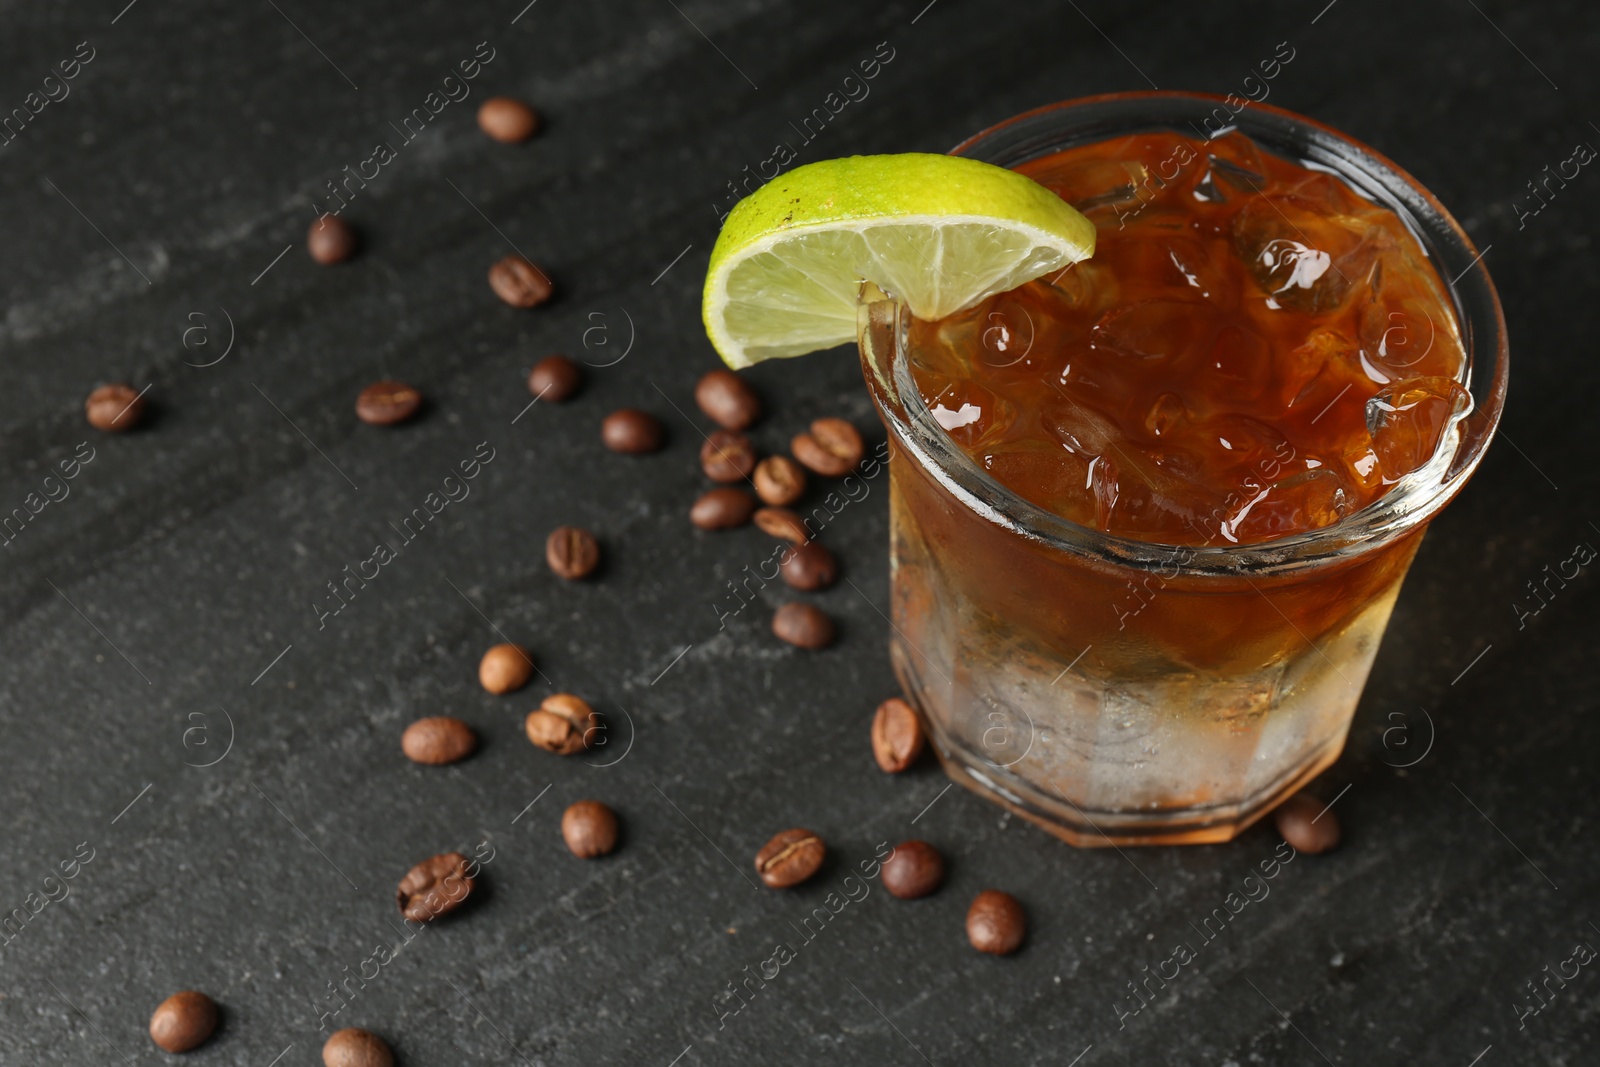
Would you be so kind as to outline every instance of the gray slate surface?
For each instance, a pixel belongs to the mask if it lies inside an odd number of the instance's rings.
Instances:
[[[326,989],[398,934],[392,887],[413,861],[448,848],[494,847],[481,900],[415,940],[330,1022],[383,1032],[406,1064],[1145,1064],[1592,1064],[1600,979],[1589,966],[1519,1030],[1525,984],[1586,939],[1598,945],[1594,578],[1586,569],[1519,630],[1515,603],[1580,542],[1600,543],[1593,441],[1596,178],[1587,168],[1520,228],[1513,202],[1594,129],[1596,12],[1578,3],[1111,4],[649,2],[399,5],[112,2],[0,6],[0,108],[11,109],[85,39],[95,58],[0,156],[0,509],[17,505],[84,440],[95,458],[0,556],[0,912],[23,906],[82,841],[94,858],[0,950],[0,1063],[161,1062],[143,1030],[170,991],[200,987],[225,1006],[225,1028],[190,1063],[317,1064]],[[698,323],[698,289],[726,190],[884,41],[895,56],[800,157],[943,148],[993,121],[1054,99],[1147,85],[1230,91],[1284,39],[1297,50],[1269,99],[1349,130],[1412,169],[1490,250],[1516,349],[1506,436],[1422,548],[1341,760],[1322,780],[1347,830],[1338,853],[1296,861],[1146,1010],[1119,1029],[1115,1003],[1277,845],[1265,826],[1224,847],[1074,851],[921,770],[892,779],[871,766],[866,717],[893,686],[885,652],[886,520],[881,483],[827,532],[850,580],[815,598],[841,621],[839,647],[816,656],[778,647],[765,630],[776,589],[718,633],[713,603],[768,544],[755,530],[701,536],[684,519],[700,481],[692,381],[714,362]],[[945,849],[952,875],[937,897],[905,905],[880,891],[850,905],[740,1012],[719,1022],[715,998],[772,952],[860,859],[915,833]],[[482,40],[496,50],[465,103],[449,105],[349,207],[368,244],[355,263],[320,270],[300,246],[322,183],[360,160]],[[770,410],[757,442],[774,450],[811,417],[841,413],[876,431],[851,353],[756,370]],[[320,631],[312,604],[483,441],[496,458],[402,555]],[[562,762],[521,739],[521,716],[552,685],[588,695],[619,724],[613,748]],[[824,833],[837,858],[812,887],[781,895],[748,884],[748,860],[771,832],[798,823]],[[1027,902],[1032,935],[1016,958],[981,959],[963,943],[965,903],[992,884]],[[405,723],[435,712],[464,716],[485,739],[475,759],[444,770],[409,765],[397,747]],[[157,416],[139,433],[109,439],[84,426],[81,399],[102,379],[148,384]],[[609,860],[579,863],[560,845],[558,812],[589,795],[623,814],[625,845]],[[561,295],[533,314],[499,306],[483,273],[514,245],[548,267]],[[609,362],[577,400],[527,411],[522,375],[550,350]],[[355,392],[381,375],[412,380],[432,399],[425,419],[391,432],[354,421]],[[475,684],[476,657],[502,633],[532,646],[545,677],[516,698],[489,698]],[[559,522],[595,528],[609,553],[599,580],[567,586],[544,568],[542,538]],[[520,94],[544,110],[548,128],[524,148],[489,144],[471,118],[488,92]],[[625,404],[662,415],[671,447],[643,459],[600,449],[598,419]]]

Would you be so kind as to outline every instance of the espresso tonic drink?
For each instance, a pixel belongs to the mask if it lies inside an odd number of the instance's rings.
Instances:
[[[1023,172],[1084,213],[1097,228],[1094,257],[929,322],[874,285],[864,285],[859,321],[865,373],[891,434],[893,662],[951,775],[1079,845],[1212,841],[1232,837],[1338,757],[1396,597],[1427,522],[1471,472],[1499,412],[1504,359],[1474,370],[1460,292],[1441,268],[1472,256],[1470,245],[1426,193],[1371,151],[1286,113],[1251,108],[1258,134],[1179,119],[1206,112],[1196,98],[1163,93],[1149,105],[1172,116],[1145,120],[1126,97],[1046,110],[998,128],[957,150]]]

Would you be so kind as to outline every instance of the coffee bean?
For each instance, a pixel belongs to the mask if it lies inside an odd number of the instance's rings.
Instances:
[[[495,140],[504,143],[514,143],[526,141],[538,130],[540,124],[538,113],[529,105],[513,98],[499,96],[486,99],[480,106],[476,118],[482,131]]]
[[[980,892],[970,906],[966,920],[967,933],[972,946],[982,952],[999,955],[1010,954],[1021,946],[1026,930],[1026,918],[1021,904],[1012,896],[1001,891],[990,889]]]
[[[600,547],[594,535],[578,527],[562,526],[553,531],[547,539],[546,550],[547,563],[558,576],[568,580],[577,580],[588,576],[596,569],[600,560]]]
[[[787,508],[779,507],[764,507],[757,510],[753,516],[756,526],[769,535],[798,544],[803,544],[810,539],[805,523],[797,513]]]
[[[397,903],[404,917],[413,921],[425,922],[455,910],[464,902],[474,887],[477,865],[458,852],[449,852],[431,857],[412,868],[399,883],[397,890]]]
[[[806,484],[805,474],[799,464],[785,456],[769,456],[758,463],[754,472],[754,483],[758,494],[765,504],[776,506],[786,506],[795,502],[803,495]]]
[[[615,848],[618,836],[618,820],[613,810],[603,803],[592,800],[583,800],[570,805],[563,814],[561,827],[564,840],[571,853],[580,858],[593,858],[608,854]]]
[[[1282,803],[1275,812],[1275,824],[1280,836],[1298,852],[1320,854],[1329,851],[1338,845],[1341,835],[1339,823],[1333,811],[1317,798],[1308,793],[1298,793]]]
[[[576,363],[564,355],[551,355],[534,366],[528,378],[529,391],[537,398],[547,403],[559,403],[569,398],[577,392],[582,382],[582,371]]]
[[[488,276],[490,285],[496,295],[509,306],[525,309],[535,307],[548,301],[553,293],[553,286],[547,275],[539,268],[519,254],[511,254],[492,264]]]
[[[606,417],[602,424],[602,440],[607,448],[617,453],[634,454],[654,452],[661,447],[663,440],[663,428],[655,417],[636,409],[619,409]]]
[[[871,737],[874,757],[882,770],[889,773],[901,773],[916,761],[924,746],[924,736],[920,720],[913,708],[904,700],[897,697],[886,700],[877,708],[872,724]]]
[[[864,444],[860,434],[850,422],[836,418],[823,418],[812,422],[808,432],[797,435],[791,440],[791,450],[795,458],[812,471],[825,476],[841,477],[856,469],[864,454]]]
[[[719,430],[708,436],[700,451],[700,461],[705,474],[714,481],[726,483],[736,482],[747,479],[756,466],[757,458],[753,445],[745,435],[731,431]]]
[[[120,432],[132,429],[140,422],[144,414],[144,401],[142,395],[130,386],[118,383],[99,386],[85,400],[85,411],[87,420],[94,428],[109,432]]]
[[[743,525],[748,522],[757,505],[756,499],[744,490],[731,487],[721,487],[706,492],[693,505],[690,512],[691,522],[698,528],[708,530],[726,529]]]
[[[557,693],[545,698],[540,707],[529,714],[525,721],[525,733],[529,740],[539,747],[559,755],[571,755],[591,747],[601,730],[601,718],[585,701],[571,694]]]
[[[357,1028],[347,1028],[335,1032],[324,1044],[322,1054],[325,1067],[393,1067],[394,1059],[391,1050],[381,1038],[369,1031]]]
[[[317,264],[330,265],[346,261],[354,255],[359,245],[359,237],[354,227],[340,216],[325,213],[310,225],[307,235],[307,248],[310,255]]]
[[[190,990],[175,993],[162,1002],[153,1013],[149,1026],[150,1035],[155,1044],[166,1052],[177,1053],[189,1051],[202,1044],[212,1036],[219,1022],[219,1011],[214,1001],[204,993]]]
[[[755,867],[764,884],[773,888],[786,888],[802,883],[816,874],[826,856],[826,846],[820,837],[806,829],[795,828],[778,833],[757,853]]]
[[[932,845],[920,840],[911,840],[899,844],[881,866],[882,884],[889,893],[897,898],[909,900],[927,896],[939,888],[943,881],[945,872],[943,857]]]
[[[527,683],[535,670],[530,657],[525,650],[514,644],[505,643],[492,646],[481,658],[479,668],[479,680],[483,688],[493,694],[499,695],[519,689]]]
[[[835,558],[826,548],[815,542],[809,542],[795,546],[786,552],[780,561],[780,571],[785,582],[793,588],[808,591],[818,590],[832,585],[837,578],[838,568]]]
[[[414,387],[398,381],[386,380],[368,385],[358,396],[355,409],[360,420],[370,425],[394,425],[407,421],[416,415],[422,406],[422,395]]]
[[[414,762],[431,765],[441,765],[453,763],[471,754],[477,746],[477,735],[463,720],[449,716],[434,716],[416,720],[402,734],[402,748],[405,755]]]
[[[735,373],[726,369],[718,369],[709,372],[700,379],[695,388],[695,399],[702,411],[722,428],[733,431],[742,431],[754,424],[761,414],[761,403],[751,388]]]
[[[773,633],[780,639],[797,647],[814,650],[824,648],[831,644],[835,635],[835,626],[831,619],[819,609],[809,603],[791,602],[781,606],[775,614],[772,624]]]

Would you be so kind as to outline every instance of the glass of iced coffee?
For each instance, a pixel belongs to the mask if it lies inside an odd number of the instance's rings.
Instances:
[[[891,441],[892,661],[951,777],[1080,846],[1205,842],[1230,839],[1337,759],[1398,592],[1427,524],[1468,480],[1495,429],[1506,392],[1507,342],[1499,301],[1478,252],[1446,210],[1398,166],[1351,138],[1298,115],[1254,103],[1235,113],[1219,97],[1139,92],[1068,102],[1021,115],[965,141],[953,153],[1020,171],[1059,195],[1096,224],[1094,257],[929,322],[870,282],[863,285],[857,325],[864,372]]]

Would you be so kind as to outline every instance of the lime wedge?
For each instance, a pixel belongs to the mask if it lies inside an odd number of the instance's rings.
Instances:
[[[851,156],[802,166],[766,184],[730,211],[711,255],[701,309],[709,338],[728,366],[736,369],[769,359],[797,356],[855,339],[857,292],[864,279],[902,299],[917,318],[937,319],[1093,255],[1095,225],[1053,193],[1021,174],[971,159],[933,154]]]

